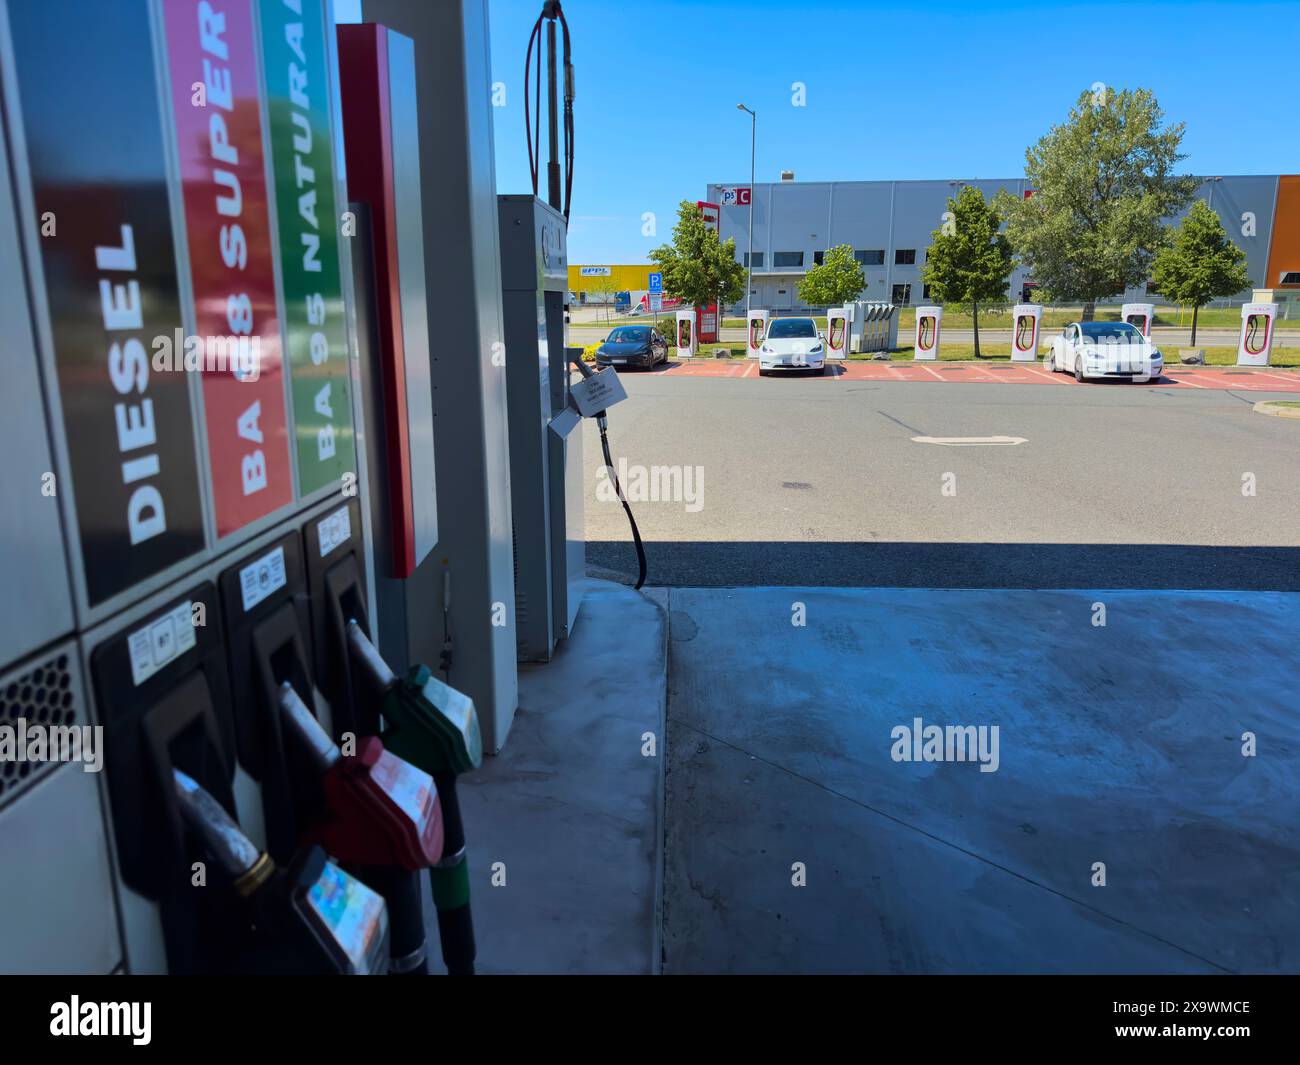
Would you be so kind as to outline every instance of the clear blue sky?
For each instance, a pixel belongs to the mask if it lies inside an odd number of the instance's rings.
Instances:
[[[1186,171],[1205,175],[1300,172],[1300,127],[1296,71],[1300,64],[1300,3],[1164,2],[1067,4],[1005,0],[998,2],[873,3],[868,0],[656,0],[562,0],[572,35],[576,80],[576,161],[569,252],[574,263],[644,262],[650,249],[669,237],[678,201],[702,199],[708,181],[748,183],[751,126],[738,101],[758,111],[756,180],[776,180],[784,167],[803,180],[1011,177],[1022,174],[1025,148],[1066,115],[1077,94],[1095,83],[1153,90],[1171,122],[1185,122]],[[498,191],[531,190],[525,146],[522,84],[526,43],[541,0],[490,0],[492,77],[506,86],[506,106],[494,110]],[[658,234],[642,237],[642,213],[656,213]],[[792,106],[793,82],[806,84],[806,107]]]

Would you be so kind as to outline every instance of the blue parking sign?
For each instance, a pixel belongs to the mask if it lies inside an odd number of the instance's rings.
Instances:
[[[652,272],[648,274],[648,291],[651,293],[662,293],[662,272]]]

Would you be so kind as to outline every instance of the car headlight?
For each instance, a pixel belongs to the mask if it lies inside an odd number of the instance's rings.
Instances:
[[[820,343],[816,345],[809,349],[809,354],[817,354],[822,352],[823,348]]]
[[[1152,361],[1158,361],[1162,360],[1162,353],[1158,350],[1152,350],[1150,357]]]
[[[771,349],[764,343],[760,349],[762,353],[766,353],[771,354]]]

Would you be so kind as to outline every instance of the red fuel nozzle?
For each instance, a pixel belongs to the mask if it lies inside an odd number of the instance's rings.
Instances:
[[[325,811],[307,831],[305,841],[317,843],[340,862],[370,865],[391,865],[414,871],[437,864],[442,855],[444,832],[439,797],[431,776],[387,751],[377,736],[357,739],[355,755],[342,754],[295,691],[287,683],[282,687],[280,703],[286,721],[321,769]]]

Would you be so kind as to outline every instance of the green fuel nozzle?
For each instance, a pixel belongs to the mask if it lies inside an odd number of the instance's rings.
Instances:
[[[444,683],[427,666],[415,665],[403,679],[397,677],[354,619],[347,626],[348,645],[354,661],[366,677],[372,690],[382,699],[381,712],[388,726],[381,738],[387,750],[429,773],[451,772],[459,775],[478,767],[482,760],[482,739],[474,703],[469,697]]]

